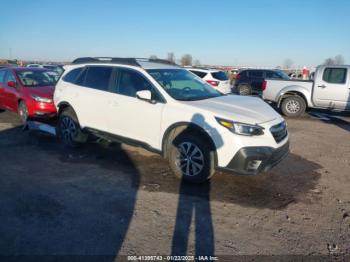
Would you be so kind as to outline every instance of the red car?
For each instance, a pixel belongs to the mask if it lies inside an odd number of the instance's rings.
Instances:
[[[57,81],[50,70],[39,68],[27,68],[18,67],[14,68],[6,68],[0,69],[0,108],[16,112],[19,114],[24,123],[29,118],[49,118],[55,116],[57,112],[53,100],[54,86]]]

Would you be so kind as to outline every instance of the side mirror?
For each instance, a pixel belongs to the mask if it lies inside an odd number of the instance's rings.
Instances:
[[[16,82],[14,81],[8,81],[7,84],[10,88],[11,87],[15,88],[16,86]]]
[[[137,92],[136,93],[136,97],[141,100],[147,101],[152,103],[153,102],[152,99],[152,95],[151,91],[147,90],[142,90]]]

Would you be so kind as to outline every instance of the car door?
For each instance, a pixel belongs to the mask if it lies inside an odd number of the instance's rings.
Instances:
[[[347,67],[326,67],[319,70],[316,77],[316,81],[314,84],[313,100],[316,105],[320,107],[326,107],[326,108],[343,110],[349,107],[350,94],[349,83],[349,75]]]
[[[16,78],[11,70],[6,70],[6,73],[4,78],[3,89],[3,93],[2,91],[3,96],[2,98],[3,104],[5,108],[6,109],[17,112],[18,108],[18,104],[19,88],[20,88],[19,84],[16,79]],[[15,82],[17,86],[15,87],[8,86],[8,82],[9,82],[11,81]]]
[[[153,148],[160,149],[160,133],[162,113],[165,105],[165,100],[152,84],[149,79],[139,72],[133,69],[119,68],[118,71],[113,95],[109,97],[110,111],[108,118],[110,133],[125,138],[135,140],[133,142],[145,144]],[[153,102],[141,100],[136,97],[136,91],[147,90],[151,91]]]
[[[69,92],[70,100],[79,120],[80,125],[87,128],[99,130],[107,132],[108,130],[108,119],[110,112],[107,102],[108,97],[111,93],[109,91],[111,82],[114,76],[114,67],[110,66],[87,66],[77,79],[70,89]]]

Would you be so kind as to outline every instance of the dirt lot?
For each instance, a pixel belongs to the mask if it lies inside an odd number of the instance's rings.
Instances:
[[[291,136],[291,155],[271,172],[254,177],[248,177],[219,173],[208,184],[197,186],[182,184],[171,174],[166,163],[158,156],[137,148],[115,145],[91,144],[76,150],[69,150],[62,147],[54,137],[22,130],[15,113],[0,113],[0,255],[53,255],[79,254],[131,255],[207,254],[224,255],[308,255],[350,254],[350,117],[334,118],[316,118],[309,115],[301,119],[287,119]]]

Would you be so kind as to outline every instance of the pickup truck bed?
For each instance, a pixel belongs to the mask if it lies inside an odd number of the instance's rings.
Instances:
[[[279,97],[284,94],[287,90],[294,89],[298,90],[302,88],[311,95],[312,89],[314,82],[311,80],[282,80],[266,79],[266,88],[263,93],[263,99],[266,100],[273,101],[278,103],[279,101]]]

